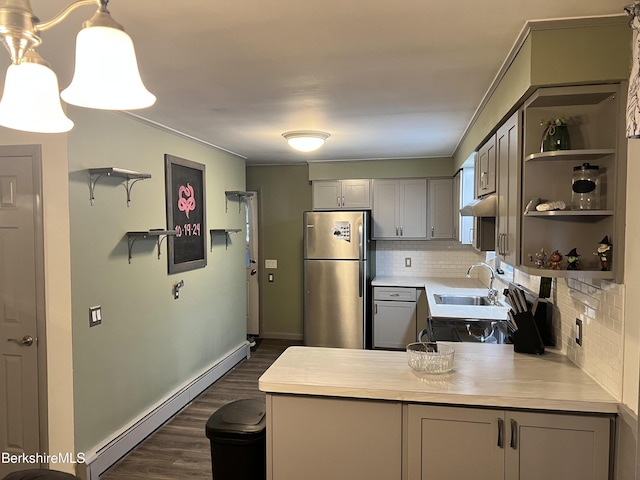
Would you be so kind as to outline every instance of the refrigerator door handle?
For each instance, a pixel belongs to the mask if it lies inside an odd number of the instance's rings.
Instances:
[[[359,264],[359,286],[358,288],[359,298],[363,298],[364,284],[364,280],[365,274],[364,276],[365,263],[362,259],[358,262]]]
[[[358,230],[358,237],[359,245],[358,243],[359,251],[359,260],[362,261],[364,260],[364,253],[363,232],[363,225],[359,223]]]

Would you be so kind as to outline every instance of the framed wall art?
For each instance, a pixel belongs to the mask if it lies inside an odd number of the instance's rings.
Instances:
[[[205,192],[205,165],[170,155],[165,153],[165,173],[167,226],[168,230],[176,230],[176,235],[168,236],[168,273],[172,274],[205,267],[207,262],[206,255],[206,230],[205,221],[206,217]]]

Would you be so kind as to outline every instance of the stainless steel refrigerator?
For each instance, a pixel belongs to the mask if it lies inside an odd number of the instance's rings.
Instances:
[[[310,346],[318,346],[352,348],[371,348],[371,318],[370,283],[372,272],[373,255],[372,243],[370,239],[370,211],[316,211],[304,213],[304,344]]]

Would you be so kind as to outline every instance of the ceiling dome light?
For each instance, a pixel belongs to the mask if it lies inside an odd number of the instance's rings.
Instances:
[[[310,152],[319,149],[330,135],[329,133],[318,131],[292,131],[281,134],[288,142],[291,147],[299,151],[306,152]]]

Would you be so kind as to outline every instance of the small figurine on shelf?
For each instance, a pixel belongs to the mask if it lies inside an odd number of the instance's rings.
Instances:
[[[549,261],[549,268],[555,270],[560,270],[560,264],[562,260],[562,255],[558,252],[560,251],[556,250],[550,254]]]
[[[579,255],[576,248],[573,248],[570,252],[566,254],[566,256],[568,264],[567,266],[567,270],[579,270]]]
[[[609,271],[609,259],[611,247],[612,246],[609,241],[608,236],[604,235],[606,236],[599,242],[599,246],[597,251],[593,253],[599,257],[601,264],[601,271]]]
[[[535,260],[533,255],[529,254],[530,261],[534,263],[537,268],[543,268],[545,267],[546,259],[546,252],[545,254],[543,247],[539,252],[535,254]]]

